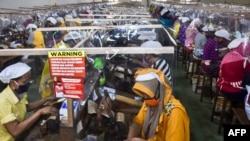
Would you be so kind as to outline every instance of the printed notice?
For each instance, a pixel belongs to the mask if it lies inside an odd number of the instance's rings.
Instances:
[[[85,77],[85,56],[85,52],[83,51],[52,51],[48,52],[50,68],[51,76],[60,76],[77,77]]]
[[[85,52],[83,51],[50,51],[48,53],[50,69],[50,73],[51,75],[54,79],[54,90],[56,97],[64,97],[69,98],[80,99],[84,98],[84,84],[83,80],[85,76]]]

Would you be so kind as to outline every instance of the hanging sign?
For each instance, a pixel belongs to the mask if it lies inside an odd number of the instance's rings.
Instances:
[[[50,51],[48,53],[50,68],[51,76],[62,76],[79,77],[85,77],[85,52],[83,51]]]
[[[50,73],[51,75],[54,79],[54,91],[56,95],[56,97],[65,97],[69,98],[82,99],[84,96],[84,84],[83,80],[86,74],[85,69],[85,52],[83,51],[49,51],[48,53],[50,69]]]

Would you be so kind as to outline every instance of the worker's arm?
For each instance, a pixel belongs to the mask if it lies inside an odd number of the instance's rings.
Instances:
[[[37,101],[30,103],[26,106],[27,110],[27,111],[31,111],[35,109],[36,109],[41,106],[45,103],[49,101],[52,101],[57,99],[56,96],[57,95],[52,95],[50,96]]]
[[[132,59],[132,58],[130,60],[132,63],[137,65],[143,68],[148,68],[149,66],[141,61],[137,59],[133,59],[135,58]]]
[[[38,120],[41,115],[51,114],[54,115],[58,114],[58,110],[55,108],[51,106],[47,106],[43,108],[35,112],[35,113],[25,120],[20,122],[16,120],[10,122],[5,124],[4,125],[8,132],[15,138],[19,136],[20,134],[24,132],[28,129]]]
[[[131,139],[135,137],[139,137],[140,135],[140,133],[142,129],[141,125],[140,125],[135,122],[134,121],[130,127],[127,140],[130,141],[131,141]]]

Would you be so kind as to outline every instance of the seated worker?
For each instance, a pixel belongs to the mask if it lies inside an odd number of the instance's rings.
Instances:
[[[39,92],[41,93],[41,97],[44,98],[48,96],[52,95],[53,91],[53,86],[52,84],[53,80],[50,75],[49,63],[47,59],[44,65],[40,81],[39,88]],[[56,44],[53,48],[70,48],[74,47],[77,43],[81,41],[83,38],[80,33],[79,33],[76,31],[72,31],[68,33],[64,36],[64,37],[62,41]]]
[[[75,18],[71,15],[68,14],[64,16],[66,26],[69,27],[81,26],[81,23],[74,21],[70,21]]]
[[[27,97],[27,91],[31,82],[31,68],[27,64],[18,62],[14,64],[10,65],[3,69],[0,73],[1,86],[0,92],[1,90],[0,97],[0,106],[1,104],[0,113],[0,141],[13,141],[24,134],[42,115],[57,115],[58,111],[56,108],[49,106],[44,107],[37,110],[31,115],[27,119],[26,116],[27,112],[32,111],[36,109],[48,101],[55,100],[55,96],[51,96],[28,104]]]
[[[163,73],[158,70],[150,68],[142,69],[138,70],[135,74],[135,83],[133,87],[133,92],[143,98],[144,101],[142,106],[138,113],[133,120],[133,122],[129,130],[127,141],[190,141],[190,120],[188,115],[184,107],[179,100],[175,99],[175,98],[172,94],[172,89]]]
[[[202,23],[202,21],[198,18],[194,18],[196,19],[193,19],[191,23],[190,23],[186,29],[185,34],[186,39],[185,40],[185,45],[184,43],[185,47],[186,47],[192,50],[194,46],[194,40],[198,32],[198,29],[197,29]]]
[[[158,22],[164,26],[166,28],[173,27],[173,20],[174,16],[173,15],[173,11],[172,10],[167,8],[163,8],[160,12],[160,16]]]
[[[199,33],[196,35],[195,40],[195,46],[193,51],[193,55],[197,58],[201,59],[203,54],[204,48],[205,45],[208,39],[213,38],[214,38],[214,27],[211,25],[203,25],[205,26],[200,26],[198,29]]]
[[[66,27],[65,21],[63,17],[58,17],[56,18],[58,25],[58,27]],[[69,32],[65,30],[66,31],[62,31],[63,36],[67,34]]]
[[[245,98],[246,95],[248,94],[247,87],[249,87],[249,93],[250,91],[250,77],[246,77],[250,74],[250,64],[247,58],[250,54],[250,45],[249,41],[248,41],[243,38],[238,38],[240,39],[235,39],[227,46],[230,50],[223,58],[220,65],[219,75],[218,78],[217,85],[222,94],[230,98],[236,99],[243,102]]]
[[[203,30],[202,30],[204,26],[205,25],[201,25],[197,28],[198,32],[195,37],[194,40],[194,44],[193,55],[196,57],[201,59],[203,53],[203,49],[205,44],[207,40],[207,39]]]
[[[56,18],[58,25],[58,27],[66,27],[65,21],[64,18],[60,17],[58,17]]]
[[[170,66],[166,59],[162,58],[160,54],[144,54],[141,56],[143,60],[134,59],[130,59],[131,62],[140,66],[141,67],[145,68],[150,67],[156,69],[161,70],[167,78],[171,86],[172,84],[172,78],[171,73]],[[141,44],[141,47],[148,47],[146,48],[155,47],[162,47],[161,43],[159,41],[155,41],[149,40]],[[153,39],[157,38],[155,37],[156,38],[151,38]]]
[[[26,44],[30,47],[33,48],[45,48],[45,46],[43,34],[41,31],[37,31],[36,28],[37,30],[37,26],[34,24],[28,24],[26,28],[26,29],[28,33],[28,40],[26,40]]]
[[[177,39],[177,37],[179,33],[181,25],[181,18],[183,17],[178,17],[175,21],[173,27],[174,32],[173,33],[174,38]]]
[[[46,31],[45,33],[44,31],[44,36],[46,48],[51,48],[62,39],[63,35],[63,31]],[[58,27],[58,25],[57,20],[53,17],[48,17],[46,20],[45,27],[50,28],[54,27]]]
[[[190,19],[187,17],[182,17],[181,20],[181,25],[179,30],[179,34],[177,36],[178,41],[183,45],[185,45],[186,35],[186,33],[185,33],[188,26],[190,22]]]
[[[204,47],[204,49],[203,53],[201,66],[203,70],[207,73],[217,75],[218,71],[219,71],[219,67],[221,59],[221,57],[219,53],[219,47],[221,43],[225,40],[230,40],[230,35],[228,31],[224,29],[222,29],[217,31],[216,31],[213,38],[207,39],[207,41]]]

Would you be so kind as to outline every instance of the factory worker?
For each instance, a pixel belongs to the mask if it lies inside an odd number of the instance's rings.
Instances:
[[[55,96],[51,96],[31,103],[28,102],[27,97],[27,93],[28,89],[31,84],[31,68],[27,64],[18,62],[14,64],[10,65],[3,69],[0,73],[1,86],[0,99],[0,106],[1,104],[0,113],[0,141],[13,141],[19,137],[29,129],[41,116],[46,115],[57,115],[59,111],[55,108],[50,106],[46,106],[37,110],[38,107],[51,100],[55,100]],[[26,119],[26,113],[32,111],[36,109],[36,111],[31,115]]]
[[[29,24],[26,28],[27,33],[28,31],[28,40],[26,40],[26,44],[30,47],[35,48],[45,48],[44,37],[42,32],[37,30],[37,26],[34,24],[33,23]]]
[[[142,106],[138,113],[135,117],[129,131],[127,141],[186,141],[190,141],[190,130],[189,123],[190,125],[189,117],[184,107],[179,100],[176,99],[172,94],[172,88],[169,84],[164,74],[159,70],[148,68],[146,69],[142,69],[138,70],[135,74],[135,83],[133,87],[133,92],[139,96],[142,97],[144,101]]]

